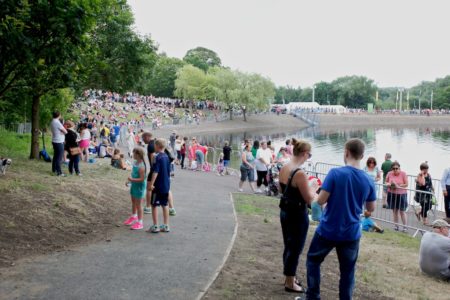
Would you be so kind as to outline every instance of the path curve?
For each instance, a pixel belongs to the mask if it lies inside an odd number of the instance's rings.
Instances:
[[[236,189],[237,181],[236,177],[218,177],[212,173],[195,173],[188,171],[179,171],[173,181],[173,191],[178,215],[171,219],[171,233],[152,234],[142,231],[134,232],[123,226],[110,242],[104,241],[64,252],[56,253],[19,262],[15,267],[1,270],[0,279],[0,299],[196,299],[220,267],[231,243],[236,226],[233,207],[230,198],[230,192]],[[150,216],[146,215],[144,222],[146,229],[150,224]]]

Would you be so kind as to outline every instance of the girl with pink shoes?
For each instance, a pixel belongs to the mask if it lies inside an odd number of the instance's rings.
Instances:
[[[143,229],[143,212],[142,201],[144,200],[146,193],[146,184],[147,184],[145,176],[146,174],[146,168],[144,160],[144,152],[142,148],[133,148],[133,157],[135,161],[132,168],[131,177],[129,177],[126,185],[128,186],[131,182],[130,195],[131,193],[132,210],[132,214],[123,224],[130,226],[132,230],[136,230]]]

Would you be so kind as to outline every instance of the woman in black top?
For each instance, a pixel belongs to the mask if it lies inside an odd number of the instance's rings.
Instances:
[[[426,193],[416,192],[415,198],[416,202],[420,203],[421,207],[420,214],[416,212],[416,215],[420,222],[421,217],[424,225],[428,225],[427,216],[428,212],[432,207],[432,197],[433,187],[431,175],[428,173],[429,165],[425,162],[420,165],[420,171],[421,171],[418,175],[416,179],[416,190],[420,191],[424,191]]]
[[[309,219],[307,206],[311,203],[316,196],[317,185],[308,187],[308,178],[304,171],[300,169],[300,166],[311,157],[311,145],[304,141],[299,141],[293,138],[292,142],[293,146],[293,157],[280,171],[280,175],[279,180],[283,195],[280,201],[280,218],[284,243],[283,259],[285,280],[285,290],[289,292],[299,293],[306,292],[299,282],[296,278],[296,274],[299,257],[304,247],[309,224]]]
[[[76,175],[81,176],[79,168],[79,164],[81,151],[79,147],[79,142],[80,138],[78,134],[75,130],[74,122],[68,121],[66,123],[67,130],[67,134],[65,136],[65,149],[68,153],[69,165],[69,171],[72,175],[75,168]],[[77,153],[72,149],[78,149]]]

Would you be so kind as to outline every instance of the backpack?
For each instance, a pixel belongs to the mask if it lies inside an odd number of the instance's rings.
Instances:
[[[45,145],[44,133],[42,133],[43,149],[39,152],[39,156],[40,160],[41,158],[46,162],[52,162],[52,160],[50,156],[49,155],[46,150]]]

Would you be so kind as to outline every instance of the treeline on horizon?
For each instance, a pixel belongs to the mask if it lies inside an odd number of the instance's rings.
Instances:
[[[132,92],[160,97],[180,98],[194,100],[215,100],[231,112],[236,108],[245,114],[247,110],[266,109],[271,102],[310,101],[312,90],[287,87],[276,87],[269,78],[258,74],[233,70],[223,65],[219,57],[214,51],[201,47],[189,50],[183,59],[174,58],[158,52],[158,45],[151,37],[138,34],[134,29],[134,16],[126,0],[26,1],[5,0],[0,2],[0,125],[32,121],[32,142],[29,158],[37,158],[39,151],[39,131],[48,125],[53,110],[60,110],[65,116],[73,101],[87,89],[97,89],[121,93]],[[362,77],[342,77],[330,83],[321,82],[316,85],[315,98],[319,103],[341,104],[351,107],[367,108],[367,103],[374,102],[376,87],[372,80]],[[448,107],[450,96],[450,79],[448,77],[434,83],[423,83],[422,98],[433,89],[437,107]],[[392,100],[394,89],[379,89],[380,99],[387,104]],[[416,96],[411,92],[411,99]]]
[[[432,103],[433,109],[450,109],[450,75],[443,78],[436,79],[435,81],[424,81],[417,85],[408,89],[397,87],[377,87],[372,79],[362,76],[347,76],[338,78],[331,82],[319,82],[314,85],[314,100],[320,104],[325,105],[342,105],[351,108],[367,108],[367,103],[374,103],[376,108],[385,109],[400,109],[400,97],[402,100],[402,110],[408,109],[407,104],[409,101],[409,109],[430,109]],[[275,93],[275,103],[279,104],[293,102],[310,102],[313,98],[313,88],[306,88],[286,86],[277,86]],[[378,92],[378,102],[376,98]]]

